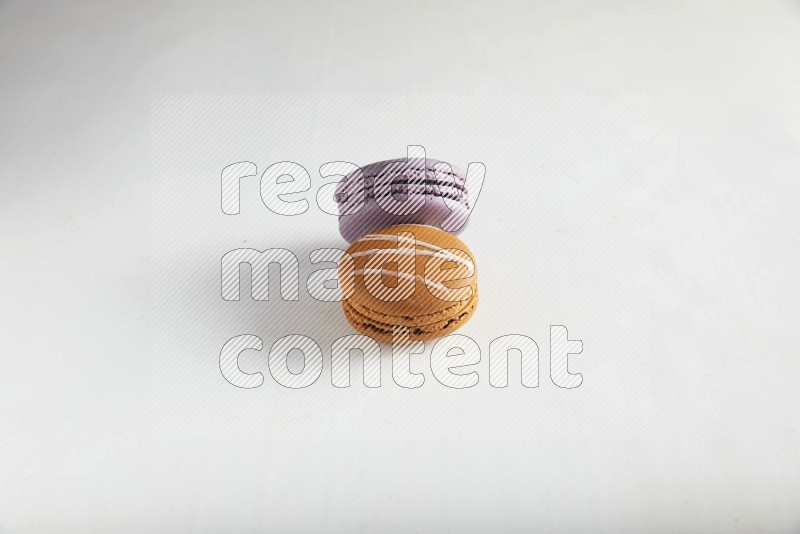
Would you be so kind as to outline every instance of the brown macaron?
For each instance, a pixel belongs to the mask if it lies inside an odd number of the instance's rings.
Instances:
[[[370,233],[351,244],[340,261],[338,270],[340,285],[345,298],[342,302],[346,318],[357,331],[380,341],[392,342],[395,325],[407,327],[409,340],[433,339],[452,333],[466,323],[476,309],[478,299],[477,272],[471,251],[458,237],[432,226],[410,224],[387,227]]]

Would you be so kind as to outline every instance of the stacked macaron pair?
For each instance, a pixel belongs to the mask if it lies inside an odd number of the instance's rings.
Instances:
[[[393,341],[399,326],[406,328],[409,340],[426,340],[449,334],[461,327],[475,311],[478,299],[476,267],[470,250],[456,235],[465,228],[470,211],[465,175],[452,165],[433,159],[397,159],[370,164],[348,175],[337,185],[335,197],[339,208],[339,227],[341,235],[351,244],[339,264],[339,280],[344,293],[343,308],[348,321],[360,333],[382,341]]]

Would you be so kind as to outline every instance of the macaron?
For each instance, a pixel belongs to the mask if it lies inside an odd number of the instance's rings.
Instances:
[[[465,175],[456,167],[439,160],[402,158],[372,163],[350,173],[337,185],[335,196],[339,211],[339,227],[341,235],[351,243],[369,232],[392,225],[407,224],[428,224],[458,235],[465,228],[470,212],[470,207]]]
[[[391,226],[370,232],[351,244],[343,255],[338,268],[339,284],[345,298],[342,304],[347,321],[359,332],[380,341],[392,341],[396,325],[406,327],[410,341],[433,339],[454,332],[466,323],[475,311],[478,300],[477,271],[471,250],[457,237],[431,225],[408,224]]]

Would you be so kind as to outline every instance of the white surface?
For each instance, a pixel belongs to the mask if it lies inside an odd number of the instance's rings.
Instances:
[[[623,3],[472,4],[306,5],[123,4],[0,3],[0,132],[3,305],[0,314],[5,361],[0,374],[0,532],[189,531],[453,531],[672,532],[788,532],[800,529],[800,473],[797,387],[798,235],[800,97],[798,5],[791,3],[714,3],[694,7]],[[643,95],[647,114],[596,122],[630,132],[643,123],[644,173],[602,171],[603,179],[647,176],[628,185],[646,194],[626,206],[645,207],[641,250],[619,243],[596,205],[569,215],[550,202],[548,212],[495,211],[504,201],[491,189],[500,177],[524,189],[541,179],[563,177],[556,167],[526,168],[533,161],[551,163],[578,150],[578,161],[565,160],[565,210],[576,189],[623,203],[592,177],[592,163],[619,156],[619,137],[588,131],[579,146],[560,136],[541,144],[516,137],[504,153],[497,135],[481,137],[497,116],[477,122],[472,146],[448,146],[447,131],[396,119],[359,147],[346,144],[365,135],[352,128],[328,141],[319,130],[287,139],[278,154],[258,151],[260,137],[275,138],[268,121],[224,139],[263,168],[297,144],[310,171],[332,158],[369,160],[397,155],[408,142],[424,144],[432,157],[446,157],[461,165],[488,152],[486,189],[464,238],[478,255],[483,300],[471,329],[484,351],[490,338],[506,333],[529,333],[546,351],[548,324],[565,323],[585,349],[575,360],[586,382],[575,391],[559,391],[543,377],[538,390],[489,388],[485,352],[479,387],[465,391],[446,390],[426,371],[426,385],[412,393],[398,388],[332,390],[326,371],[309,392],[279,390],[268,375],[263,388],[242,393],[223,381],[212,353],[197,352],[197,369],[169,398],[158,379],[158,303],[150,289],[162,274],[155,254],[170,230],[159,226],[158,205],[151,202],[150,106],[152,94],[433,94],[430,105],[459,101],[452,94],[519,94],[527,112],[569,117],[569,95],[600,94],[587,101],[636,102],[620,95]],[[546,279],[529,290],[547,292],[529,316],[512,291],[505,317],[502,280],[487,274],[487,267],[506,268],[495,248],[502,244],[488,227],[520,228],[526,218],[539,217],[542,247],[566,258],[553,230],[573,230],[571,243],[620,246],[649,280],[643,308],[625,286],[618,310],[590,298],[609,290],[585,280],[586,290],[567,302]],[[614,259],[592,250],[565,270],[537,265],[567,286],[590,265],[614,266]],[[217,333],[271,335],[254,314],[243,328],[232,311],[227,325],[196,344],[218,350]],[[216,230],[208,244],[189,242],[191,258],[218,258],[238,230]],[[202,188],[215,183],[221,167],[210,154],[191,194],[219,206]],[[605,325],[637,313],[651,328],[630,338]],[[216,285],[215,271],[200,261],[174,274]],[[261,209],[254,222],[268,219],[260,202],[243,196],[242,231],[257,239],[243,208]],[[319,221],[321,239],[336,239],[334,221],[326,216]],[[555,133],[579,130],[582,122],[554,121]],[[627,236],[634,232],[633,210],[619,212]],[[380,104],[392,114],[403,97],[393,97]],[[177,157],[188,158],[199,148],[191,143]],[[339,413],[329,403],[340,392]],[[574,226],[546,226],[559,219]]]
[[[650,347],[648,254],[650,243],[647,99],[639,97],[366,97],[178,97],[156,97],[153,107],[153,188],[151,245],[154,420],[158,431],[173,436],[240,436],[282,441],[288,438],[349,439],[390,438],[400,440],[568,437],[615,438],[641,435],[647,422],[649,368],[644,361]],[[275,340],[292,333],[310,336],[328,356],[335,339],[354,333],[337,302],[318,302],[305,289],[309,273],[331,265],[311,266],[309,251],[326,247],[347,248],[334,217],[321,211],[315,198],[324,182],[317,170],[325,161],[345,160],[364,164],[404,153],[408,143],[421,143],[433,157],[442,153],[465,168],[476,159],[485,165],[486,177],[469,224],[461,236],[477,258],[481,309],[459,333],[476,340],[484,356],[476,369],[484,379],[474,391],[449,391],[432,377],[428,354],[413,358],[412,370],[429,375],[419,391],[403,391],[392,382],[390,347],[386,347],[382,391],[365,391],[360,371],[353,373],[354,391],[343,392],[331,386],[330,365],[309,391],[284,391],[269,374],[266,356]],[[300,261],[300,300],[283,302],[279,297],[277,280],[272,280],[269,302],[251,300],[245,273],[240,302],[223,301],[220,294],[220,258],[236,248],[285,248]],[[541,390],[521,388],[517,361],[510,365],[512,388],[494,392],[488,382],[490,342],[507,334],[522,334],[537,340],[541,354]],[[310,203],[307,212],[285,217],[269,211],[259,197],[259,177],[272,162],[295,160],[313,173],[310,191],[286,197]],[[559,389],[549,379],[550,324],[571,328],[572,338],[586,340],[587,352],[573,358],[571,370],[585,372],[589,386],[572,392]],[[264,372],[269,379],[260,391],[242,392],[221,379],[218,360],[224,342],[242,333],[261,336],[266,350],[242,355],[240,364],[247,372]],[[238,216],[221,213],[219,175],[225,166],[248,158],[259,166],[257,176],[241,180],[241,207]]]

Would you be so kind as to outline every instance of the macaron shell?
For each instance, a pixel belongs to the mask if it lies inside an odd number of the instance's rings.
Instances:
[[[399,175],[412,171],[421,171],[423,167],[428,171],[433,171],[435,176],[440,177],[440,181],[452,183],[463,187],[466,181],[464,173],[457,167],[444,161],[428,158],[424,160],[418,159],[397,158],[373,163],[360,167],[361,175],[351,174],[347,175],[337,186],[336,193],[343,192],[349,185],[351,179],[355,176],[366,179],[378,177],[388,172]],[[442,176],[449,165],[449,172],[447,177]]]
[[[425,336],[435,337],[445,330],[450,330],[466,321],[477,305],[477,274],[472,253],[466,245],[455,236],[431,226],[419,225],[399,225],[379,230],[352,244],[346,251],[353,259],[356,273],[363,271],[372,257],[382,260],[372,264],[372,268],[400,270],[395,253],[382,254],[378,251],[398,248],[397,236],[404,238],[413,238],[416,246],[414,256],[407,261],[408,277],[415,275],[412,295],[404,300],[394,301],[376,297],[366,286],[364,274],[356,274],[354,278],[354,293],[343,305],[348,319],[359,331],[386,335],[391,337],[391,325],[395,324],[408,326],[412,330],[417,330],[416,338],[421,340]],[[449,289],[464,288],[461,300],[446,299],[432,293],[428,286],[432,281],[425,278],[425,274],[434,275],[458,264],[432,257],[430,253],[442,249],[451,249],[462,252],[455,253],[461,261],[472,266],[472,274],[466,277],[467,269],[459,265],[461,270],[453,273],[454,279],[440,281],[441,285]],[[397,276],[385,275],[380,277],[387,286],[397,285]],[[348,262],[341,261],[339,269],[340,280],[347,276]],[[455,292],[447,291],[445,296],[452,297]],[[430,265],[426,274],[426,263],[433,261]]]
[[[416,325],[405,325],[400,322],[403,318],[399,317],[394,319],[390,318],[382,320],[374,318],[370,314],[366,314],[352,306],[348,301],[343,301],[343,309],[348,322],[359,332],[380,341],[393,342],[394,325],[400,325],[408,327],[409,340],[426,340],[435,339],[449,334],[461,328],[472,316],[477,306],[478,300],[478,295],[476,291],[473,296],[462,308],[458,314],[451,317],[444,317],[433,322]]]
[[[336,186],[336,196],[339,209],[339,226],[341,235],[351,243],[370,231],[388,226],[402,224],[425,224],[439,227],[449,232],[458,234],[464,230],[470,213],[465,176],[460,170],[453,166],[434,159],[419,160],[395,159],[370,164],[361,168],[361,172],[349,175]],[[383,208],[376,199],[376,183],[380,180],[387,184],[394,184],[385,190],[400,190],[393,195],[398,202],[409,202],[410,206],[422,205],[412,213],[396,214]]]
[[[415,327],[433,324],[442,321],[461,315],[464,311],[468,310],[473,303],[472,298],[454,303],[449,307],[439,311],[427,314],[415,315],[403,315],[382,313],[374,310],[350,300],[348,304],[353,311],[376,321],[386,324],[396,324],[411,327]]]

